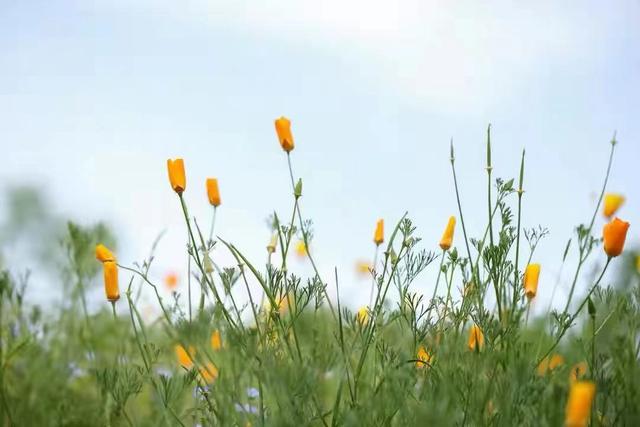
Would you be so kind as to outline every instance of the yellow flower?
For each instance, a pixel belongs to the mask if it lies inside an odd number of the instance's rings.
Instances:
[[[211,346],[214,351],[216,351],[220,350],[222,346],[221,337],[219,330],[214,330],[211,336],[210,340]]]
[[[575,382],[579,380],[586,374],[588,367],[587,362],[583,361],[572,366],[570,373],[569,380],[571,383]]]
[[[164,283],[167,288],[168,289],[172,291],[177,287],[178,283],[178,277],[176,273],[173,272],[167,273],[164,278]]]
[[[214,364],[210,362],[208,362],[205,366],[199,369],[200,374],[204,382],[208,384],[212,383],[218,376],[218,371]]]
[[[376,226],[374,234],[374,238],[373,240],[376,245],[381,245],[384,241],[384,221],[383,219],[379,219],[376,224]]]
[[[167,160],[167,165],[170,183],[171,187],[176,193],[181,194],[185,191],[186,187],[186,179],[185,172],[184,163],[183,159],[179,158],[174,160],[170,159]]]
[[[369,314],[368,307],[364,306],[366,307],[362,307],[358,310],[356,318],[358,323],[361,325],[365,325],[368,321],[369,317]]]
[[[195,348],[189,345],[189,351],[185,350],[185,349],[182,345],[178,344],[174,348],[179,364],[183,367],[190,370],[193,366],[193,358],[196,352]]]
[[[472,351],[478,350],[479,351],[483,349],[484,343],[484,336],[482,331],[479,326],[474,324],[470,330],[468,341],[468,348]]]
[[[456,220],[454,216],[450,216],[444,232],[440,241],[439,245],[443,251],[449,250],[452,245],[454,233],[455,228]]]
[[[635,262],[636,266],[636,269],[639,274],[640,274],[640,255],[637,255],[636,258]]]
[[[595,396],[596,388],[595,384],[593,382],[585,381],[577,381],[571,385],[565,413],[565,425],[568,427],[586,427],[589,419],[592,403]]]
[[[301,258],[305,257],[307,254],[307,247],[304,241],[300,239],[297,243],[295,248],[297,256]]]
[[[267,249],[268,253],[272,254],[275,253],[277,245],[278,238],[278,234],[276,233],[274,233],[271,237],[269,244],[267,245]]]
[[[564,363],[564,358],[559,354],[555,354],[550,357],[548,357],[542,360],[538,366],[537,371],[538,375],[543,376],[549,371],[553,370]]]
[[[369,276],[372,269],[372,267],[370,263],[366,261],[357,261],[355,267],[357,273],[361,276]]]
[[[604,251],[610,257],[615,257],[621,254],[623,250],[627,232],[630,225],[628,222],[623,221],[616,217],[612,221],[605,225],[603,229]]]
[[[212,206],[216,207],[220,205],[221,201],[218,184],[218,180],[215,178],[208,178],[206,181],[206,188],[209,201]]]
[[[294,149],[294,142],[290,127],[291,123],[290,120],[283,116],[275,120],[275,127],[280,144],[283,150],[288,153]]]
[[[95,251],[96,259],[101,262],[112,261],[116,261],[116,259],[114,255],[107,247],[102,244],[98,244],[95,249]]]
[[[523,280],[524,284],[525,293],[526,297],[530,300],[536,296],[538,286],[538,282],[540,271],[540,264],[530,264],[526,267]]]
[[[625,197],[623,195],[615,193],[607,193],[604,197],[603,215],[608,218],[609,218],[615,214],[619,208],[623,205],[625,201]]]
[[[416,360],[415,364],[417,368],[421,368],[428,367],[432,362],[433,357],[426,349],[423,345],[420,345],[418,349],[417,356],[416,355],[417,362]]]
[[[103,263],[104,283],[106,296],[108,300],[113,303],[117,301],[120,298],[118,284],[118,269],[117,264],[113,261],[106,261]]]

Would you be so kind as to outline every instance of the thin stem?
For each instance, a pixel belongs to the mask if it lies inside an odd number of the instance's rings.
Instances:
[[[521,227],[522,200],[522,196],[524,192],[523,188],[524,162],[525,152],[523,149],[521,160],[519,186],[517,191],[518,195],[518,209],[517,226],[516,249],[515,260],[513,289],[511,314],[515,315],[517,301],[519,277],[520,275],[518,270]]]
[[[583,254],[587,247],[596,216],[602,202],[610,173],[616,142],[617,144],[615,132],[611,142],[611,146],[606,173],[602,188],[588,228],[585,233],[585,237],[580,244],[579,251],[580,260],[579,261],[570,290],[570,291],[563,313],[564,315],[568,312],[579,274],[581,268],[586,258]]]
[[[451,154],[450,159],[453,176],[456,195],[456,199],[458,207],[461,222],[462,226],[466,249],[470,265],[472,277],[474,274],[474,267],[472,259],[466,231],[466,228],[463,215],[460,198],[456,172],[455,169],[455,159],[453,145],[453,140],[451,140],[450,151]]]
[[[212,219],[211,224],[209,236],[209,241],[212,241],[213,236],[216,222],[217,210],[217,206],[214,206],[213,209]]]
[[[374,258],[372,268],[372,281],[371,286],[369,304],[370,308],[373,303],[373,301],[374,289],[376,285],[376,280],[375,271],[377,263],[378,256],[379,250],[379,246],[377,243],[375,247]]]
[[[608,257],[605,265],[598,278],[587,294],[586,296],[574,314],[566,321],[565,325],[558,335],[553,345],[546,351],[542,357],[537,360],[536,367],[543,360],[555,349],[566,332],[571,326],[573,322],[576,318],[594,291],[597,286],[598,286],[608,267],[612,258]]]

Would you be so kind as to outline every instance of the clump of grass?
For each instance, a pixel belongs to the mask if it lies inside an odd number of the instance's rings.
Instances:
[[[623,251],[628,224],[616,218],[606,225],[602,238],[593,231],[602,200],[607,218],[613,216],[624,200],[605,193],[616,143],[614,136],[601,195],[588,224],[578,225],[561,258],[578,257],[565,309],[530,318],[531,302],[539,297],[538,282],[542,266],[534,262],[539,242],[548,234],[546,228],[523,228],[521,218],[525,184],[525,153],[521,153],[519,180],[492,177],[490,127],[487,132],[487,223],[476,239],[467,228],[456,174],[453,142],[450,151],[452,179],[457,198],[456,214],[449,218],[440,243],[421,241],[415,223],[405,212],[385,234],[383,219],[375,225],[373,263],[360,262],[360,272],[371,277],[370,303],[356,312],[342,304],[337,269],[331,277],[322,276],[315,261],[312,222],[302,214],[303,183],[293,174],[292,159],[295,146],[290,121],[282,117],[275,122],[278,139],[285,154],[291,185],[292,209],[286,218],[274,213],[265,263],[249,260],[232,239],[215,236],[216,211],[222,207],[217,178],[206,180],[207,196],[212,208],[208,234],[188,212],[186,169],[182,159],[168,160],[169,180],[186,223],[188,268],[187,304],[175,292],[173,301],[165,301],[150,274],[154,250],[142,263],[126,264],[102,243],[110,235],[104,227],[83,227],[70,223],[64,245],[68,254],[64,304],[44,313],[24,302],[25,281],[4,270],[0,278],[0,417],[4,425],[227,425],[231,426],[366,425],[636,425],[640,420],[640,370],[638,366],[640,323],[639,272],[625,273],[632,286],[602,288],[604,273]],[[91,313],[85,295],[101,269],[109,308]],[[151,289],[162,316],[149,321],[141,311],[139,297],[143,288]],[[295,252],[309,260],[314,274],[303,279],[290,271],[288,262]],[[601,266],[583,296],[576,295],[576,285],[587,262]],[[212,252],[216,247],[231,253],[235,265],[222,267]],[[426,283],[420,274],[428,268],[437,268],[436,281]],[[176,277],[167,282],[175,289]],[[260,293],[250,291],[258,283]],[[90,259],[94,246],[97,260]]]

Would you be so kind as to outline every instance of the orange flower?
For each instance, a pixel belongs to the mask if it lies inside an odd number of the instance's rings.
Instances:
[[[441,239],[439,245],[443,251],[449,250],[452,245],[456,220],[454,216],[450,216],[444,232]]]
[[[106,296],[109,301],[113,303],[117,301],[120,298],[118,284],[118,269],[117,264],[113,261],[106,261],[103,263],[104,283]]]
[[[379,219],[376,224],[376,226],[374,234],[374,238],[373,240],[376,245],[381,245],[384,241],[384,221],[383,219]]]
[[[588,368],[588,366],[586,362],[582,361],[572,366],[571,370],[570,371],[569,381],[572,383],[577,381],[581,379],[586,373]]]
[[[114,255],[107,247],[102,244],[98,244],[95,249],[95,251],[96,259],[100,261],[101,262],[112,261],[116,261],[116,259]]]
[[[275,120],[275,127],[280,144],[283,150],[288,153],[294,149],[294,142],[290,127],[291,123],[290,120],[283,116]]]
[[[607,193],[604,198],[603,215],[608,218],[609,218],[615,214],[619,208],[623,205],[625,201],[625,197],[623,195],[615,193]]]
[[[174,160],[170,159],[167,160],[167,165],[170,183],[171,187],[177,194],[181,194],[185,191],[186,187],[186,179],[183,159],[179,158]]]
[[[549,371],[553,370],[564,363],[564,358],[559,354],[555,354],[550,357],[548,357],[542,360],[538,366],[537,371],[538,375],[543,376]]]
[[[182,345],[178,344],[174,348],[179,364],[183,367],[190,370],[193,366],[193,358],[196,352],[195,348],[189,345],[189,351],[185,350],[185,349]]]
[[[535,263],[527,265],[523,279],[525,292],[526,297],[530,300],[536,296],[538,286],[538,282],[540,271],[540,264]]]
[[[616,217],[612,221],[605,225],[603,229],[604,251],[610,257],[616,257],[622,253],[628,229],[630,225],[628,222],[623,221]]]
[[[172,291],[177,287],[178,283],[178,277],[176,273],[171,272],[171,273],[166,274],[164,278],[164,283],[167,288]]]
[[[221,204],[221,200],[219,191],[218,182],[216,178],[208,178],[206,181],[206,188],[209,201],[212,206],[216,207]]]
[[[483,349],[484,343],[484,336],[482,331],[479,326],[474,324],[470,330],[468,341],[468,348],[472,351],[478,350],[479,351]]]
[[[418,349],[417,355],[416,357],[417,361],[415,363],[417,368],[420,368],[427,367],[431,364],[433,357],[426,349],[423,345],[420,345]]]
[[[596,388],[595,384],[593,382],[585,381],[578,381],[571,385],[565,413],[565,425],[568,427],[586,427],[589,419],[592,403],[595,396]]]
[[[214,351],[217,351],[221,349],[222,345],[221,340],[221,336],[219,330],[214,330],[211,336],[210,341],[211,346]]]
[[[212,383],[218,376],[218,371],[214,364],[210,362],[208,362],[204,367],[200,368],[199,372],[204,382],[208,384]]]

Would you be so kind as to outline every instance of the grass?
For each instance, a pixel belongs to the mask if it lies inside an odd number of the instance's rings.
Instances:
[[[547,234],[546,228],[523,229],[520,218],[525,185],[525,155],[523,151],[518,181],[492,178],[490,127],[487,133],[487,225],[475,239],[467,232],[456,173],[453,142],[450,157],[459,228],[453,245],[422,242],[413,221],[405,213],[375,247],[370,305],[357,312],[341,303],[339,276],[323,277],[314,259],[311,222],[302,215],[303,184],[292,172],[293,141],[289,132],[283,144],[291,180],[292,206],[289,216],[272,218],[274,238],[267,250],[267,262],[251,261],[229,240],[214,235],[216,205],[205,230],[189,215],[184,188],[178,188],[176,208],[182,210],[189,237],[188,254],[190,273],[187,305],[176,295],[167,301],[150,278],[155,245],[147,259],[131,266],[118,262],[120,281],[119,314],[105,301],[103,310],[88,311],[86,290],[100,282],[100,263],[93,258],[96,243],[114,244],[105,226],[83,227],[69,222],[60,252],[67,256],[57,265],[63,278],[64,303],[43,311],[23,298],[28,279],[6,269],[0,276],[0,417],[3,425],[14,426],[175,426],[290,426],[533,425],[638,425],[640,421],[640,343],[640,281],[628,254],[607,257],[593,228],[605,193],[616,143],[614,137],[600,198],[588,223],[577,227],[560,261],[577,258],[572,284],[558,283],[570,291],[564,309],[533,317],[523,286],[523,270],[534,260],[538,244]],[[288,262],[299,239],[314,271],[310,278],[297,277],[288,270]],[[138,299],[142,288],[152,289],[162,316],[149,320],[142,314]],[[568,402],[575,384],[593,384],[596,388],[595,398]],[[228,250],[237,262],[232,266],[219,266],[209,255],[214,246]],[[617,286],[603,288],[600,282],[609,265],[620,264]],[[425,284],[420,274],[428,268],[437,268],[436,282]],[[587,279],[590,283],[585,296],[575,292],[576,282]],[[601,266],[595,274],[584,275],[587,266]],[[254,283],[260,284],[261,294],[249,292]],[[427,295],[414,291],[427,288]]]

